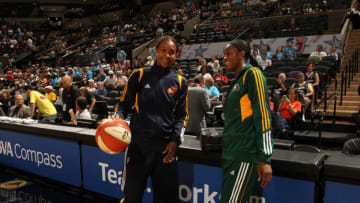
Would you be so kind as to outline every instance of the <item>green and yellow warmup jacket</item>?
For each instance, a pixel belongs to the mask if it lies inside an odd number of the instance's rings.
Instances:
[[[260,69],[249,64],[242,69],[230,87],[226,97],[224,108],[225,123],[222,141],[223,143],[222,156],[223,160],[234,161],[265,162],[270,162],[273,146],[273,142],[271,134],[271,119],[267,89],[266,80]]]

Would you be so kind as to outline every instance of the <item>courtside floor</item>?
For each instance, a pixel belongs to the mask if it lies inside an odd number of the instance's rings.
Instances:
[[[93,193],[87,191],[83,191],[78,188],[71,187],[57,182],[44,179],[37,177],[31,177],[31,174],[24,173],[20,171],[16,171],[12,169],[0,167],[1,172],[0,175],[0,203],[69,203],[102,202],[119,202],[119,200],[112,199]]]

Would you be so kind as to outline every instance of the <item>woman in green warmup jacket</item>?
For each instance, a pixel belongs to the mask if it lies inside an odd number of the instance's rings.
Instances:
[[[273,144],[271,133],[271,121],[267,90],[266,80],[260,69],[250,64],[256,65],[256,63],[250,55],[250,49],[246,42],[242,40],[238,40],[228,43],[224,50],[224,60],[227,70],[235,73],[236,79],[230,87],[226,97],[224,106],[225,124],[223,135],[222,166],[222,171],[223,177],[221,203],[247,202],[251,195],[253,186],[256,180],[261,181],[261,186],[264,187],[269,183],[272,177],[272,169],[270,164]]]

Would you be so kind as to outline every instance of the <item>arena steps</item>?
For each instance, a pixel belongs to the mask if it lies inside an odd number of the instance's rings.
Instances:
[[[342,117],[347,118],[352,120],[355,115],[356,114],[360,111],[358,110],[341,110],[337,108],[336,112],[336,116],[338,117]],[[328,108],[326,114],[326,116],[333,117],[334,111],[334,109],[332,108]],[[323,109],[318,109],[317,108],[316,113],[320,113],[323,112]]]
[[[354,53],[355,49],[360,47],[360,29],[356,29],[358,30],[351,30],[349,37],[347,41],[346,47],[345,49],[345,53],[342,59],[341,69],[340,70],[342,71],[348,63],[348,62],[351,58],[353,53]]]
[[[360,73],[355,74],[352,81],[350,82],[350,86],[347,86],[346,93],[343,97],[342,105],[340,105],[341,93],[341,73],[336,73],[336,77],[338,84],[336,93],[337,97],[336,116],[339,117],[344,117],[350,119],[352,119],[356,113],[358,113],[360,109],[360,96],[358,95],[358,91],[360,80]],[[331,98],[331,99],[327,101],[327,111],[326,116],[332,117],[334,113],[334,97]],[[329,96],[335,92],[335,82],[334,82],[328,87],[327,92],[328,90],[327,95]],[[323,103],[316,111],[317,114],[323,112],[324,107]]]

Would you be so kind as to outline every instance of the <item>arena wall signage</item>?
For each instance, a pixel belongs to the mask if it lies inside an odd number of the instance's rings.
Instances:
[[[121,187],[124,153],[113,155],[106,154],[96,147],[84,145],[82,145],[83,181],[83,185],[85,189],[103,194],[111,197],[120,199],[124,197]],[[216,203],[220,202],[221,194],[221,189],[222,175],[221,168],[210,166],[184,162],[180,161],[178,166],[179,170],[179,198],[180,202],[203,203]],[[280,177],[273,177],[273,180],[268,187],[264,190],[259,189],[255,190],[255,195],[251,197],[249,203],[270,203],[274,202],[278,203],[298,202],[314,202],[313,197],[314,197],[315,183],[310,181],[306,181],[295,179],[291,179]],[[143,202],[152,202],[152,192],[151,183],[149,179],[143,198]]]
[[[335,47],[337,52],[341,54],[343,46],[342,36],[343,35],[339,34],[334,35],[320,35],[310,36],[288,37],[278,38],[260,39],[256,39],[251,41],[251,46],[254,44],[258,44],[261,52],[267,44],[271,50],[274,54],[278,46],[286,47],[288,41],[292,41],[298,48],[297,52],[300,54],[309,54],[316,49],[317,45],[322,45],[325,52],[329,52],[330,47],[333,46]],[[197,59],[198,57],[211,58],[212,56],[216,56],[219,58],[223,58],[223,50],[228,42],[220,42],[216,43],[193,44],[180,46],[178,52],[178,59]],[[150,55],[155,55],[155,48],[149,48]]]
[[[31,173],[76,186],[81,186],[80,154],[79,146],[76,142],[72,142],[61,140],[42,137],[2,130],[0,130],[0,164],[19,169]]]

